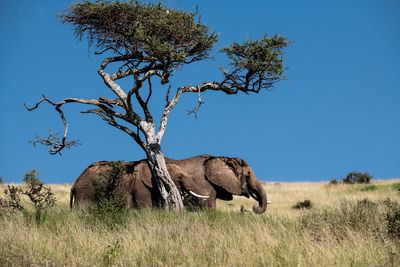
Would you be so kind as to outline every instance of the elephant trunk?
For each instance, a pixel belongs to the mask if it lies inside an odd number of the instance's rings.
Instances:
[[[253,207],[253,211],[257,214],[261,214],[265,212],[268,204],[267,198],[265,190],[263,186],[260,182],[256,181],[255,181],[254,185],[250,190],[252,197],[258,201],[258,204],[255,204]]]

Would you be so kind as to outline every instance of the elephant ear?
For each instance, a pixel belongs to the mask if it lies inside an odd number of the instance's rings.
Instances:
[[[240,180],[232,169],[232,165],[226,163],[231,159],[223,158],[214,158],[207,161],[205,165],[205,173],[207,180],[214,184],[235,195],[241,195],[241,187]]]
[[[147,162],[145,161],[140,161],[136,167],[135,170],[135,175],[136,179],[141,179],[142,181],[147,187],[152,188],[153,188],[152,181],[152,174],[149,167]]]

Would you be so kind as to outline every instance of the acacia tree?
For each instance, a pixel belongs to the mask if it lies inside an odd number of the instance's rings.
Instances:
[[[271,88],[274,83],[282,79],[283,70],[282,51],[288,44],[286,38],[280,36],[264,37],[260,40],[250,40],[242,44],[234,43],[230,46],[221,50],[230,60],[230,65],[222,71],[221,81],[206,81],[198,85],[180,86],[172,90],[168,79],[184,65],[207,59],[217,39],[217,35],[209,31],[208,27],[196,20],[197,12],[194,13],[169,9],[159,4],[144,4],[137,1],[123,2],[94,2],[73,3],[60,17],[61,22],[72,24],[78,39],[88,38],[90,46],[96,47],[95,54],[105,56],[97,72],[114,95],[115,99],[101,96],[95,99],[68,98],[55,102],[44,96],[31,108],[27,107],[29,111],[36,109],[41,103],[46,102],[53,106],[60,115],[64,125],[64,133],[61,141],[52,135],[48,138],[36,141],[50,146],[49,153],[56,154],[75,143],[66,140],[68,125],[62,110],[63,104],[78,103],[95,107],[84,112],[95,114],[112,126],[128,134],[145,152],[156,184],[162,199],[161,206],[174,209],[183,209],[181,197],[167,170],[161,147],[161,141],[166,129],[169,114],[184,93],[199,93],[199,102],[194,109],[196,113],[202,103],[200,93],[209,90],[220,91],[228,95],[235,95],[240,92],[247,93],[258,93],[262,90]],[[155,123],[149,104],[154,89],[153,80],[159,81],[158,91],[165,90],[165,105],[159,123]],[[132,78],[132,87],[122,88],[118,80]]]

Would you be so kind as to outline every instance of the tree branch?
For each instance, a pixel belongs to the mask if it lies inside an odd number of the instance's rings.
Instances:
[[[237,94],[238,90],[234,87],[226,86],[224,84],[216,82],[206,82],[197,86],[193,86],[179,87],[176,92],[175,96],[169,101],[169,90],[167,91],[167,95],[166,100],[167,102],[162,115],[158,131],[157,133],[157,137],[160,142],[164,134],[168,120],[169,112],[175,107],[183,93],[187,93],[190,92],[199,94],[199,101],[197,108],[197,112],[200,106],[200,105],[204,103],[201,99],[200,93],[208,90],[221,91],[229,95],[233,94]]]
[[[59,153],[65,146],[66,148],[66,141],[68,129],[68,124],[67,122],[64,114],[60,107],[62,106],[62,104],[56,103],[55,103],[51,101],[43,95],[41,99],[34,106],[30,108],[24,103],[24,105],[28,111],[32,111],[38,108],[39,105],[44,101],[45,101],[52,105],[59,114],[62,121],[64,125],[64,128],[62,140],[60,141],[57,139],[52,139],[53,142],[50,142],[48,145],[50,146],[49,153],[53,155]]]
[[[203,100],[202,102],[201,93],[199,89],[198,94],[198,102],[195,107],[191,110],[188,110],[188,115],[193,114],[194,114],[194,115],[197,120],[197,115],[200,108],[202,104],[204,104]]]
[[[119,71],[118,73],[111,76],[103,70],[105,70],[105,69],[110,63],[122,61],[129,61],[134,59],[141,58],[141,55],[137,54],[127,54],[125,55],[105,58],[100,66],[98,70],[99,75],[102,77],[105,83],[118,97],[125,105],[126,109],[127,108],[126,103],[127,95],[117,83],[115,83],[115,80],[123,78],[128,76],[129,75],[134,74],[134,71],[130,68],[127,70],[123,72]]]
[[[148,80],[149,92],[148,96],[147,97],[145,103],[147,107],[152,94],[152,85],[150,77]]]
[[[170,88],[170,86],[167,92],[166,101],[167,102],[162,115],[160,122],[159,128],[157,134],[157,138],[161,143],[161,140],[164,134],[168,120],[168,117],[171,110],[172,110],[179,100],[184,91],[182,87],[178,88],[175,95],[172,99],[173,100],[169,100]]]
[[[47,138],[37,135],[31,140],[28,142],[31,143],[35,146],[38,144],[44,145],[50,147],[49,152],[51,154],[57,154],[57,153],[61,155],[61,150],[64,148],[71,148],[69,147],[80,145],[79,141],[77,140],[68,141],[64,140],[65,141],[60,140],[57,133],[50,131],[50,133],[48,137]]]
[[[58,102],[53,102],[43,95],[41,99],[32,107],[28,107],[24,102],[24,105],[28,111],[32,111],[38,108],[41,103],[46,102],[53,106],[60,116],[64,125],[63,137],[61,141],[55,138],[47,138],[48,141],[38,142],[50,146],[49,154],[57,154],[66,147],[70,147],[71,142],[66,142],[68,129],[68,124],[66,119],[64,113],[61,108],[64,104],[71,103],[77,103],[97,106],[104,114],[110,118],[115,122],[114,117],[118,118],[131,123],[136,126],[140,125],[141,119],[138,114],[131,111],[129,114],[129,116],[118,112],[112,109],[113,106],[122,106],[121,100],[117,99],[113,100],[102,97],[99,98],[99,100],[91,99],[67,98],[62,100]],[[118,128],[126,132],[133,137],[137,141],[139,145],[143,145],[141,140],[134,137],[135,133],[134,133],[124,126],[116,125],[121,127]]]
[[[143,100],[138,89],[137,91],[136,89],[135,94],[136,98],[138,101],[145,115],[145,118],[147,122],[153,122],[153,118],[148,108],[148,104],[150,97],[152,93],[152,85],[149,77],[148,81],[149,85],[149,94],[145,102],[144,100]],[[139,82],[140,84],[142,83],[140,82]]]
[[[115,121],[114,117],[106,111],[102,109],[91,109],[80,113],[91,113],[96,114],[110,125],[125,132],[133,138],[141,147],[143,149],[145,148],[144,144],[139,135],[139,132],[136,133],[131,130],[127,127],[119,124]]]
[[[110,75],[105,72],[104,71],[103,69],[99,69],[98,72],[99,74],[103,79],[105,83],[119,98],[123,103],[127,103],[126,102],[127,95],[126,94],[118,84],[114,82]]]

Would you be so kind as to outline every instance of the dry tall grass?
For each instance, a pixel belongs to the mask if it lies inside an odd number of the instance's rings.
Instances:
[[[399,180],[377,182],[374,187],[363,185],[329,185],[325,183],[294,183],[266,184],[266,189],[269,199],[273,202],[264,215],[256,215],[251,212],[239,212],[241,204],[250,210],[255,201],[241,197],[229,202],[219,201],[217,211],[187,212],[180,213],[149,210],[131,211],[116,215],[121,217],[114,226],[85,211],[68,211],[70,185],[52,185],[59,204],[49,212],[45,221],[39,225],[30,219],[29,214],[14,214],[0,216],[0,266],[400,266],[400,237],[387,234],[386,209],[382,201],[389,198],[394,202],[400,202],[400,192],[395,185]],[[315,206],[310,210],[296,210],[292,208],[295,203],[309,198]],[[357,201],[366,198],[370,199],[358,211]]]

